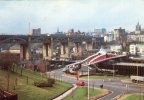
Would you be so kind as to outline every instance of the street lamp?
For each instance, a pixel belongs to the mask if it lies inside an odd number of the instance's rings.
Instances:
[[[89,66],[88,68],[88,100],[89,100]]]
[[[138,82],[138,65],[137,67],[137,84]]]
[[[89,71],[90,67],[88,65],[88,100],[89,100]]]

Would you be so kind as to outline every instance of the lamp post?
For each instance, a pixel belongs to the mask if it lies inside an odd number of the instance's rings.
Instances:
[[[88,100],[89,100],[89,65],[88,67]]]
[[[138,65],[137,67],[137,84],[138,82]]]

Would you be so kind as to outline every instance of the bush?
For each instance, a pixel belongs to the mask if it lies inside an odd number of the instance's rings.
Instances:
[[[38,87],[52,87],[53,85],[54,84],[50,84],[47,82],[34,82],[34,85]]]
[[[48,81],[44,81],[34,82],[34,85],[38,87],[53,87],[53,85],[55,82],[55,80],[50,78],[49,77]]]
[[[55,79],[49,78],[48,81],[49,84],[54,84],[55,83]]]

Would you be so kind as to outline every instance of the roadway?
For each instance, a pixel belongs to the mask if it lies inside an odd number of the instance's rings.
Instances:
[[[121,82],[121,80],[115,80],[117,79],[113,80],[102,80],[98,79],[100,80],[90,80],[90,86],[92,86],[99,87],[102,83],[104,87],[103,88],[107,89],[111,91],[112,91],[112,93],[98,100],[111,100],[117,96],[127,92],[130,93],[144,93],[144,86],[136,85],[132,84],[126,85],[126,84]],[[51,77],[53,77],[59,80],[63,80],[64,81],[72,84],[76,83],[77,79],[76,81],[76,78],[70,76],[63,73],[62,70],[63,69],[59,69],[57,70],[51,71],[50,73]],[[82,81],[85,81],[86,84],[86,86],[88,81],[86,79]]]

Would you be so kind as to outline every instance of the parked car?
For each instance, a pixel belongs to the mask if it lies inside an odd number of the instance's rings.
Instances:
[[[85,84],[85,82],[83,81],[77,81],[76,84],[78,86],[84,86]]]

